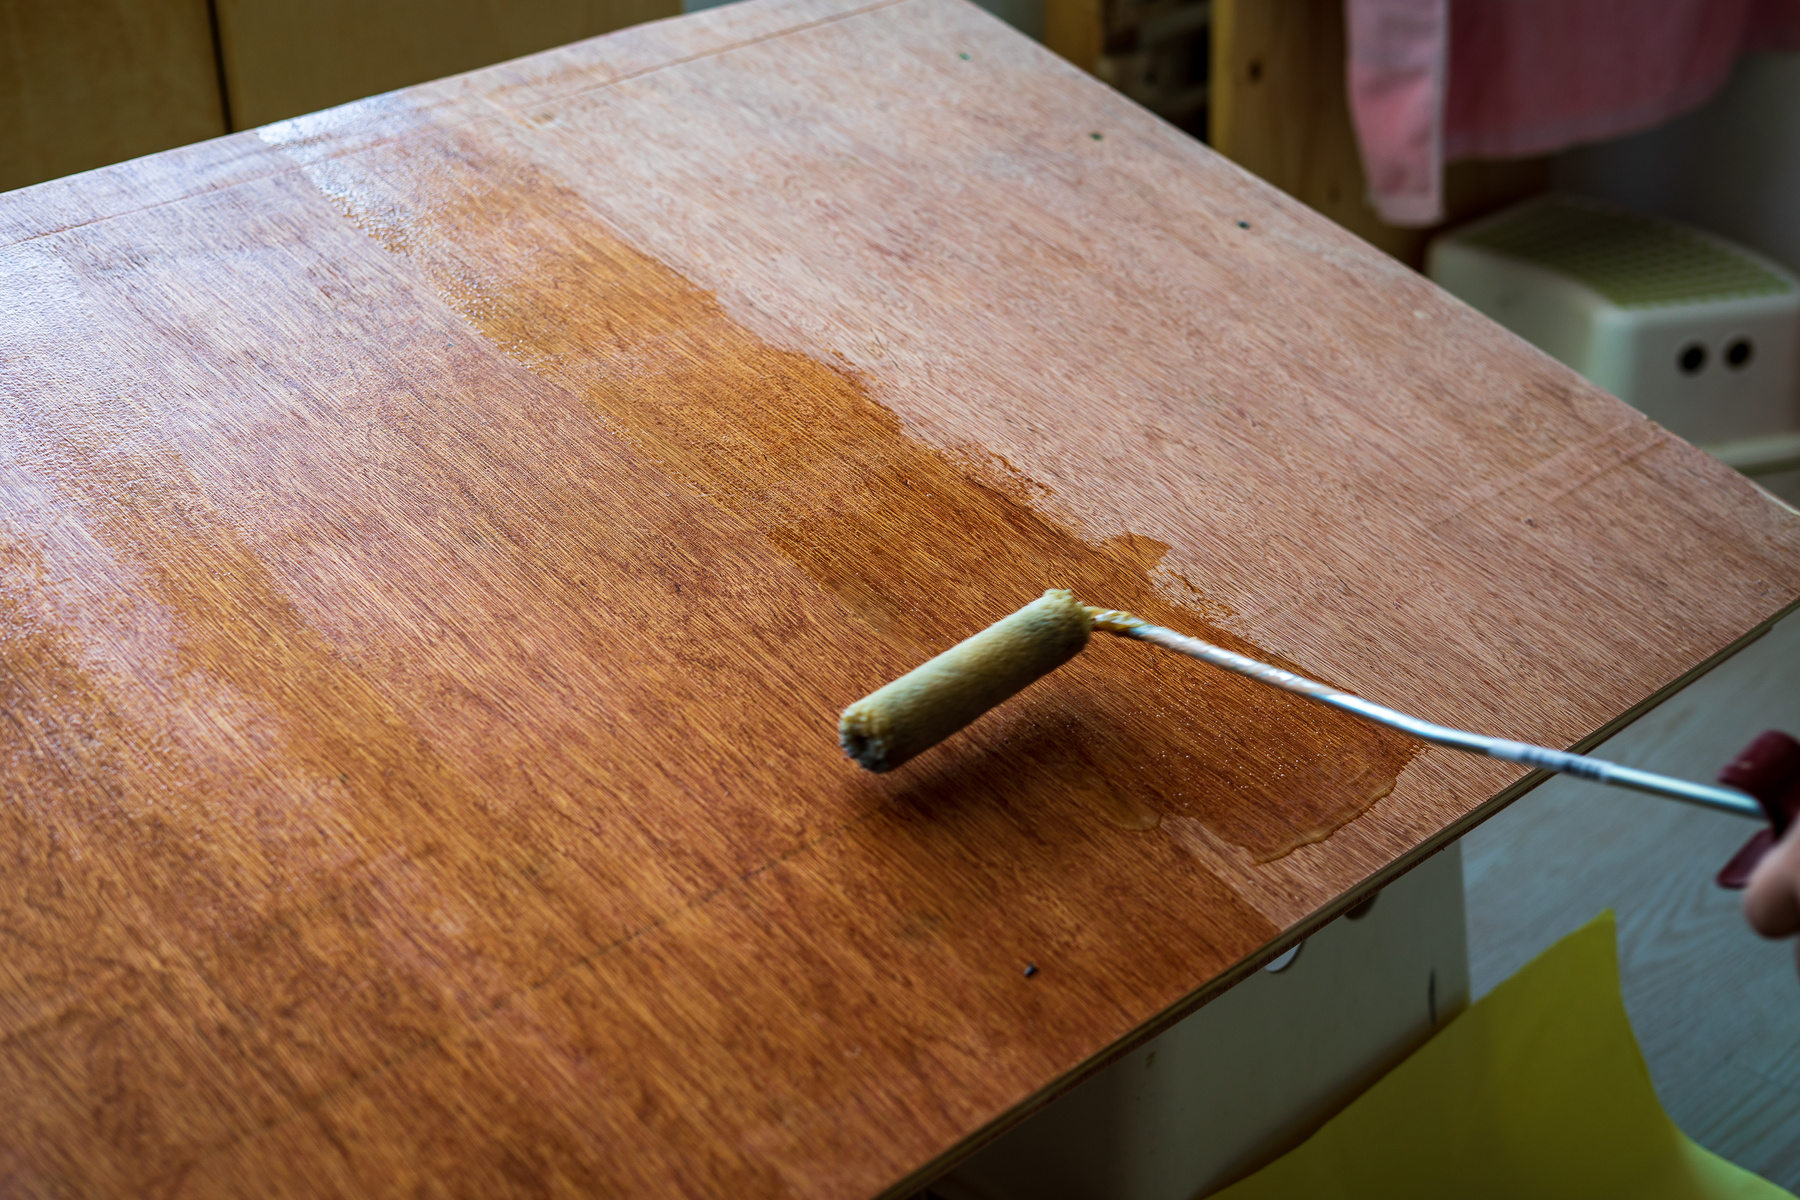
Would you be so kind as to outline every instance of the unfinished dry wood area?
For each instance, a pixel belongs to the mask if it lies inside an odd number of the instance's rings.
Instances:
[[[93,1195],[869,1195],[903,1190],[1463,830],[1516,787],[1515,770],[1422,747],[1137,645],[1101,644],[961,737],[885,778],[859,774],[834,745],[841,706],[1053,585],[1260,653],[1424,716],[1560,746],[1582,743],[1800,598],[1800,517],[1379,253],[960,0],[754,0],[0,198],[0,783],[1,1178],[15,1191]]]

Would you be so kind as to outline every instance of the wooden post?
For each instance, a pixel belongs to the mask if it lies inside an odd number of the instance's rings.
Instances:
[[[1400,228],[1383,223],[1367,200],[1367,187],[1346,97],[1344,0],[1213,0],[1212,80],[1210,142],[1220,152],[1390,254],[1416,267],[1421,266],[1426,244],[1438,228]],[[1459,223],[1548,188],[1548,158],[1502,162],[1453,163],[1445,173],[1447,224]]]

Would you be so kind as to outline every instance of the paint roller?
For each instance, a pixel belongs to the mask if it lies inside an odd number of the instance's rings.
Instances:
[[[988,711],[1078,655],[1095,631],[1155,645],[1333,707],[1440,746],[1657,795],[1760,820],[1766,815],[1754,797],[1734,789],[1694,783],[1586,756],[1438,725],[1116,610],[1102,610],[1083,604],[1067,590],[1053,590],[848,707],[839,720],[840,743],[846,754],[871,772],[888,772],[959,731]]]

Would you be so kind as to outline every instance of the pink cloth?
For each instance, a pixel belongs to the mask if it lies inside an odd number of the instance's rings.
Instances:
[[[1373,201],[1384,220],[1397,225],[1427,225],[1442,218],[1442,165],[1450,159],[1527,157],[1649,128],[1705,101],[1725,83],[1740,52],[1763,49],[1800,49],[1800,0],[1346,0],[1349,101]]]

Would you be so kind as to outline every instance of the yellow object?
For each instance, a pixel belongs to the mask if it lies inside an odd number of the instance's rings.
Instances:
[[[1411,1197],[1511,1200],[1776,1200],[1792,1194],[1706,1151],[1683,1135],[1661,1108],[1634,1037],[1619,991],[1613,914],[1609,911],[1553,946],[1475,1005],[1292,1152],[1212,1200],[1405,1200]]]

